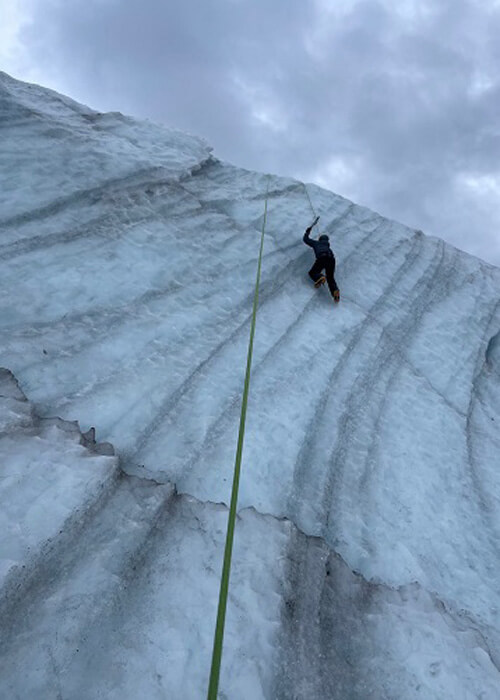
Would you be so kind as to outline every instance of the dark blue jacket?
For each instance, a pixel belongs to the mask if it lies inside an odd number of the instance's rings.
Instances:
[[[308,228],[305,233],[303,237],[303,241],[308,245],[313,248],[316,258],[325,257],[334,258],[333,253],[330,247],[329,238],[325,234],[321,235],[317,241],[310,238],[310,234],[311,228]]]

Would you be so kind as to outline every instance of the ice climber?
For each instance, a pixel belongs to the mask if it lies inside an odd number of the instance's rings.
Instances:
[[[307,228],[303,237],[303,242],[313,248],[316,259],[308,274],[314,282],[315,287],[318,287],[325,283],[325,274],[329,289],[335,302],[339,302],[340,298],[339,289],[334,278],[335,266],[336,263],[334,255],[330,247],[328,236],[324,234],[320,235],[317,241],[310,238],[310,234],[313,227],[318,223],[319,215],[314,221],[311,226]]]

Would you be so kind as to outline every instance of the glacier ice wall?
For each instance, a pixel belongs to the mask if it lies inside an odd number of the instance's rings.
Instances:
[[[226,513],[233,463],[260,229],[268,184],[269,208],[233,575],[221,684],[226,697],[338,698],[497,697],[500,686],[499,556],[500,272],[489,265],[317,187],[243,170],[216,160],[203,140],[115,114],[102,115],[49,91],[20,83],[1,73],[0,244],[0,364],[13,371],[38,420],[59,415],[49,439],[84,481],[76,483],[34,458],[24,433],[35,428],[6,426],[3,442],[18,471],[19,486],[0,493],[13,503],[7,521],[20,523],[2,569],[27,594],[22,601],[3,586],[9,629],[4,641],[9,691],[23,697],[58,691],[62,697],[135,696],[193,698],[205,694]],[[306,272],[312,260],[300,237],[313,216],[312,204],[335,252],[342,302],[334,307],[326,291],[311,288]],[[59,433],[66,422],[76,420],[115,445],[121,468],[75,456]],[[32,550],[23,549],[27,530],[45,522]],[[19,659],[37,653],[36,670],[19,674]],[[18,515],[35,498],[46,511]]]

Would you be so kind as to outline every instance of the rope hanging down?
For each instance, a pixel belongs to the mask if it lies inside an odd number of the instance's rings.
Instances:
[[[309,202],[309,204],[313,213],[313,217],[316,217],[317,215],[314,207],[311,200],[306,184],[303,184],[306,195]]]
[[[214,638],[213,652],[208,692],[208,700],[217,700],[222,651],[230,572],[234,535],[239,484],[249,389],[258,300],[262,261],[265,228],[266,224],[269,187],[269,176],[268,178],[258,262],[252,313],[250,334],[240,420],[232,490],[224,555],[219,597],[216,627]]]

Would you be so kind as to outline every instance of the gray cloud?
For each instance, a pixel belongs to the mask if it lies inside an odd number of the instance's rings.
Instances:
[[[163,122],[203,135],[212,143],[218,156],[248,168],[275,172],[317,182],[375,210],[433,234],[500,266],[500,215],[497,210],[500,191],[500,130],[497,124],[500,111],[500,9],[493,1],[437,0],[430,2],[374,0],[336,2],[287,0],[259,3],[248,0],[187,0],[183,3],[167,3],[162,0],[78,0],[68,3],[32,0],[32,22],[20,35],[26,62],[35,67],[37,77],[51,76],[53,86],[98,109],[114,109]]]

